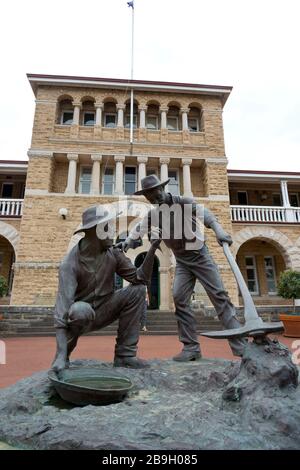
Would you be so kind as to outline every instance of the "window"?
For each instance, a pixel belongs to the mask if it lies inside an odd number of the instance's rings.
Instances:
[[[5,199],[8,198],[12,198],[13,194],[13,183],[3,183],[2,186],[2,192],[1,197]]]
[[[136,167],[125,167],[125,176],[124,180],[125,194],[128,195],[132,195],[136,190]]]
[[[174,117],[168,116],[167,119],[167,129],[171,131],[178,131],[178,117]]]
[[[89,194],[90,192],[91,185],[91,181],[92,167],[81,167],[80,184],[80,188],[79,192],[82,194]]]
[[[73,121],[73,111],[67,110],[69,111],[62,111],[61,118],[61,124],[64,125],[72,125]]]
[[[95,124],[95,114],[96,113],[88,111],[90,112],[84,112],[83,121],[83,125],[86,126],[94,126]]]
[[[158,128],[158,116],[151,115],[147,115],[147,123],[146,125],[147,129],[153,130],[157,130]]]
[[[102,193],[105,194],[113,194],[114,190],[114,172],[113,168],[105,168],[102,180]]]
[[[116,113],[106,113],[104,117],[104,126],[110,128],[114,128],[116,127],[117,117]]]
[[[130,116],[128,113],[125,117],[125,128],[130,128]],[[137,125],[137,116],[135,113],[133,116],[133,128],[136,129]]]
[[[146,176],[152,175],[156,174],[154,175],[157,175],[157,169],[151,168],[146,168]]]
[[[299,201],[298,194],[296,193],[292,193],[294,194],[290,194],[289,197],[290,201],[290,205],[293,207],[299,207]]]
[[[274,260],[272,256],[266,256],[268,257],[264,257],[265,275],[266,273],[267,286],[269,295],[275,295],[277,294],[276,281],[276,276],[275,271]]]
[[[258,285],[257,274],[255,259],[255,257],[251,256],[246,256],[245,258],[247,282],[248,288],[251,294],[255,295],[259,295]]]
[[[188,128],[190,132],[198,132],[199,130],[199,123],[198,119],[194,118],[189,118],[188,121]]]
[[[273,193],[272,196],[272,200],[273,206],[282,206],[282,198],[280,193]]]
[[[179,194],[178,174],[176,170],[169,170],[168,175],[168,177],[170,180],[168,184],[168,191],[173,195],[179,195]]]
[[[238,200],[238,204],[241,205],[248,205],[248,196],[246,191],[238,191],[237,194]]]

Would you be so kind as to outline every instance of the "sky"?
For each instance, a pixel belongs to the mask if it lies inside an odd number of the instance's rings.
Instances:
[[[226,151],[230,169],[300,171],[300,26],[300,0],[135,0],[134,79],[234,86],[223,113]],[[131,69],[131,11],[126,0],[11,0],[0,3],[1,84],[0,143],[0,159],[25,160],[30,143],[34,112],[34,97],[25,73],[54,74],[117,78],[129,78]]]

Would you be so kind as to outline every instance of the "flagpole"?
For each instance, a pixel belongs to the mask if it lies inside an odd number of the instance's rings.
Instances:
[[[131,51],[131,80],[133,80],[134,60],[134,0],[132,2],[128,2],[128,5],[131,6],[132,12],[132,32]],[[130,144],[133,144],[133,108],[134,104],[133,87],[131,89],[130,110]]]

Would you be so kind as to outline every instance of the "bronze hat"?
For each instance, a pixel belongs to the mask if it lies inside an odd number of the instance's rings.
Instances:
[[[113,219],[121,213],[115,214],[114,212],[110,212],[101,205],[95,205],[85,209],[82,215],[82,226],[73,233],[75,234],[84,231],[93,227],[101,223],[105,223]]]
[[[141,195],[145,193],[147,191],[156,188],[160,186],[165,186],[171,180],[169,179],[163,182],[160,181],[158,177],[154,174],[142,178],[141,183],[141,185],[142,189],[135,192],[134,195]]]

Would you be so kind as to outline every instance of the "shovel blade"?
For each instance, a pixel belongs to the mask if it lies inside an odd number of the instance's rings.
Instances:
[[[283,323],[281,322],[273,322],[269,323],[265,322],[260,323],[260,322],[256,325],[250,325],[245,324],[239,328],[226,330],[216,331],[208,331],[200,333],[201,336],[205,336],[210,338],[223,339],[229,339],[247,337],[252,337],[264,335],[271,333],[279,332],[284,330]]]

